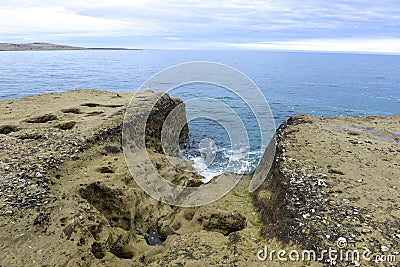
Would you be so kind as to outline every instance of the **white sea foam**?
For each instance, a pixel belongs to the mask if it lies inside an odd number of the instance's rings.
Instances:
[[[226,172],[234,173],[239,174],[245,174],[250,172],[254,170],[257,164],[261,154],[261,151],[248,151],[246,148],[241,147],[234,149],[230,150],[225,148],[219,148],[215,153],[219,155],[213,158],[213,160],[211,163],[204,153],[200,156],[193,156],[187,153],[181,153],[181,156],[186,159],[194,162],[193,167],[198,173],[204,177],[203,182],[208,182],[213,178]]]
[[[223,173],[224,171],[221,169],[213,169],[207,166],[204,159],[200,157],[196,157],[191,160],[194,162],[193,166],[197,172],[199,174],[203,176],[202,182],[206,182],[205,183],[209,181],[213,178]]]

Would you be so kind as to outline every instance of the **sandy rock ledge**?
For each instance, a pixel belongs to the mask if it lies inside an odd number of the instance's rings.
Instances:
[[[345,117],[323,118],[304,115],[292,117],[277,130],[277,150],[272,169],[265,173],[266,180],[253,195],[248,192],[251,175],[244,176],[236,187],[221,199],[205,206],[194,208],[183,208],[167,205],[148,196],[135,182],[134,176],[146,177],[149,171],[138,153],[135,170],[132,174],[128,171],[121,146],[122,125],[127,105],[133,97],[133,115],[138,116],[152,108],[146,130],[146,149],[155,170],[172,183],[189,186],[202,186],[201,177],[193,172],[183,172],[171,165],[160,147],[160,125],[172,109],[180,104],[180,100],[148,91],[141,93],[121,93],[119,98],[115,93],[95,90],[81,90],[0,101],[0,247],[0,266],[275,266],[311,266],[360,264],[356,262],[334,261],[281,261],[276,256],[261,262],[256,254],[267,246],[269,251],[314,249],[317,253],[328,247],[336,248],[338,238],[344,238],[350,248],[367,247],[374,254],[397,255],[400,262],[399,248],[400,126],[400,116],[376,117]],[[174,157],[174,164],[190,169],[192,163]],[[182,126],[186,120],[184,110],[175,117]],[[182,142],[188,134],[185,126],[179,135]],[[154,107],[148,104],[156,97],[161,98]],[[362,262],[362,266],[375,264]],[[229,178],[235,174],[223,174]]]
[[[160,149],[160,123],[176,105],[181,104],[180,100],[150,92],[130,94],[123,92],[119,98],[115,93],[93,90],[81,90],[0,101],[0,109],[2,116],[0,123],[0,204],[0,266],[170,266],[222,264],[226,265],[259,264],[256,253],[260,248],[262,240],[258,233],[262,224],[252,202],[251,196],[247,191],[249,180],[245,179],[231,192],[223,198],[207,206],[196,208],[179,208],[167,205],[148,196],[137,184],[127,169],[121,146],[121,131],[126,107],[133,96],[133,110],[138,117],[145,110],[151,108],[148,104],[156,97],[161,97],[151,112],[146,130],[146,147],[155,169],[171,182],[188,186],[200,186],[202,177],[194,173],[182,172],[170,165]],[[133,175],[148,175],[138,156],[138,165]],[[176,163],[190,169],[192,163],[175,158]],[[185,126],[180,134],[183,141],[187,134]],[[184,112],[176,117],[186,120]]]
[[[376,255],[392,255],[399,261],[400,226],[399,222],[400,212],[400,115],[384,117],[341,117],[323,118],[307,115],[293,116],[277,129],[277,151],[273,166],[264,183],[253,196],[255,205],[261,213],[262,220],[265,224],[263,228],[263,235],[269,238],[276,238],[285,243],[295,243],[305,249],[310,249],[319,253],[330,248],[339,250],[338,239],[346,242],[345,249],[358,249],[361,255],[367,249],[371,252],[371,262],[363,261],[362,265],[370,266],[376,263],[372,261]],[[344,260],[329,261],[325,258],[327,264],[351,264],[356,265],[361,263]],[[383,262],[389,266],[395,263]]]

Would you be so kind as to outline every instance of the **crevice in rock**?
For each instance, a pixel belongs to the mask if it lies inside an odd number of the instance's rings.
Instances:
[[[204,230],[218,232],[226,236],[233,232],[241,230],[245,228],[247,224],[245,217],[239,213],[235,212],[236,213],[229,213],[225,211],[214,211],[208,214],[208,212],[204,214],[200,213],[197,218],[197,220],[202,226]]]
[[[109,104],[107,105],[102,105],[103,107],[114,108],[122,107],[125,105],[115,104]]]
[[[66,109],[62,109],[61,112],[65,113],[80,114],[81,114],[81,111],[77,108],[70,108]]]
[[[91,247],[91,251],[94,256],[98,259],[100,259],[104,258],[105,254],[104,248],[102,247],[101,243],[97,242],[94,242]]]
[[[85,104],[81,104],[81,106],[92,107],[96,107],[101,106],[101,104],[95,103],[83,103]]]
[[[111,167],[107,166],[104,166],[99,168],[96,170],[100,173],[106,173],[110,174],[115,172],[114,171]]]
[[[43,134],[37,133],[28,133],[26,134],[20,135],[19,134],[18,139],[23,140],[30,140],[28,139],[34,140],[38,140],[42,138],[43,138]]]
[[[0,126],[0,134],[7,134],[18,131],[20,129],[16,126],[10,125],[2,125],[4,126]]]
[[[56,115],[52,114],[44,114],[46,115],[39,116],[29,119],[28,119],[24,122],[31,123],[46,123],[50,121],[58,120],[58,117]]]
[[[99,211],[108,219],[109,223],[112,227],[119,227],[125,230],[130,231],[130,220],[131,216],[129,207],[124,203],[123,198],[123,194],[121,190],[108,188],[108,187],[98,182],[91,184],[84,188],[80,189],[81,196],[85,199]]]
[[[130,239],[127,233],[112,233],[114,234],[110,234],[105,244],[108,251],[115,255],[116,257],[124,259],[131,259],[134,255],[133,249],[129,246]]]
[[[74,121],[69,121],[71,122],[67,122],[57,125],[56,127],[62,130],[71,130],[76,124],[76,122]]]
[[[91,116],[95,116],[105,113],[102,111],[92,111],[94,112],[90,112],[86,114],[87,117]]]

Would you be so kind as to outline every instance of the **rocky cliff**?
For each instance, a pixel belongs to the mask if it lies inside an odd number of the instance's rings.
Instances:
[[[365,251],[372,261],[360,260],[351,264],[373,265],[373,260],[382,255],[399,257],[400,179],[400,115],[381,117],[340,117],[324,118],[305,115],[293,117],[279,127],[276,134],[277,140],[277,151],[273,165],[264,183],[253,196],[254,203],[261,213],[264,224],[262,233],[268,238],[276,238],[285,243],[296,243],[304,249],[314,250],[318,253],[328,249],[358,250],[361,256]],[[324,259],[330,264],[350,264],[352,260],[345,259],[330,260],[326,254]],[[338,240],[343,241],[343,247],[338,246]]]
[[[129,50],[131,49],[119,48],[89,48],[72,46],[55,44],[40,42],[37,42],[33,43],[22,44],[4,43],[0,43],[0,51],[45,51],[66,50]]]
[[[80,90],[0,101],[0,109],[2,116],[0,123],[0,168],[1,172],[0,189],[0,230],[0,266],[147,266],[201,264],[238,264],[242,262],[258,262],[253,252],[258,250],[260,239],[258,234],[261,224],[252,204],[251,197],[247,192],[248,180],[244,181],[228,195],[213,204],[197,208],[180,208],[168,205],[151,198],[136,184],[134,177],[140,176],[145,178],[148,174],[147,165],[141,162],[142,158],[139,152],[135,159],[137,163],[132,174],[128,171],[121,146],[121,130],[126,107],[132,97],[132,115],[139,117],[144,113],[149,112],[145,137],[146,149],[154,167],[164,178],[179,185],[200,186],[202,177],[194,173],[183,172],[171,165],[160,148],[160,127],[162,121],[176,105],[181,104],[180,100],[150,92],[130,94],[122,93],[118,96],[114,93],[92,90]],[[185,169],[190,169],[192,163],[175,158],[175,164],[185,165]],[[183,109],[174,119],[186,123]],[[187,125],[180,133],[183,141],[187,132]],[[156,98],[161,98],[153,107],[150,103]]]
[[[323,118],[303,115],[293,117],[283,124],[276,133],[277,150],[272,167],[261,187],[253,195],[248,192],[251,175],[245,176],[234,189],[222,198],[210,204],[194,208],[184,208],[168,205],[147,195],[135,182],[136,177],[149,177],[149,166],[142,161],[142,149],[146,150],[153,166],[162,177],[175,184],[190,186],[202,186],[201,177],[194,172],[181,171],[177,166],[183,166],[190,171],[191,163],[174,157],[176,145],[169,150],[170,154],[168,159],[160,145],[160,125],[174,107],[180,104],[180,100],[152,92],[115,94],[110,92],[93,90],[81,90],[0,101],[0,202],[0,266],[241,266],[322,266],[326,259],[285,261],[277,257],[276,253],[260,260],[264,248],[275,251],[313,249],[317,254],[328,247],[337,248],[337,240],[346,241],[347,247],[372,250],[373,255],[398,255],[399,228],[399,116],[379,117],[345,117]],[[137,118],[150,113],[144,133],[144,144],[133,145],[134,167],[128,170],[122,149],[122,125],[127,105],[132,98],[130,115]],[[184,109],[172,117],[182,128],[179,138],[182,142],[187,134]],[[356,262],[332,260],[326,264],[360,264]],[[132,124],[131,136],[142,129]],[[223,174],[224,179],[234,178],[234,174]],[[259,171],[266,166],[262,160]],[[362,265],[372,265],[370,260]]]

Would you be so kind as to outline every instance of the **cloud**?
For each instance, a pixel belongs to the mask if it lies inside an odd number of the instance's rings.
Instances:
[[[59,7],[32,7],[30,8],[18,8],[4,9],[0,10],[0,28],[4,31],[19,33],[28,33],[32,32],[36,33],[49,32],[89,32],[101,30],[106,32],[117,29],[122,29],[127,26],[120,22],[110,20],[79,15]],[[11,21],[14,23],[9,23]]]
[[[385,53],[400,53],[400,38],[384,39],[336,39],[315,39],[279,42],[266,42],[252,43],[230,44],[226,45],[230,47],[244,49],[273,49],[299,51],[321,51],[344,52],[354,52]]]
[[[69,36],[79,43],[79,38],[97,40],[103,37],[113,37],[117,46],[128,36],[132,42],[143,47],[153,47],[158,44],[164,47],[186,47],[190,44],[199,47],[209,44],[230,44],[249,47],[266,47],[266,42],[281,43],[281,47],[294,46],[294,42],[305,42],[302,40],[320,40],[393,39],[400,38],[398,27],[400,23],[400,6],[395,0],[373,1],[344,0],[330,1],[305,0],[301,1],[289,0],[226,0],[222,1],[202,0],[190,0],[186,1],[174,0],[114,0],[110,1],[88,0],[18,0],[11,0],[0,3],[0,37],[4,39],[23,38],[23,39],[44,38],[55,40],[61,36],[66,40]],[[316,47],[311,41],[306,41],[310,46]],[[385,42],[374,42],[378,45],[385,45]],[[363,47],[360,42],[355,41],[359,47]]]

